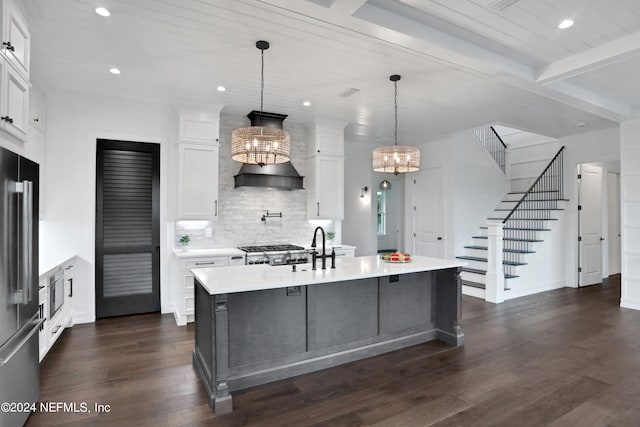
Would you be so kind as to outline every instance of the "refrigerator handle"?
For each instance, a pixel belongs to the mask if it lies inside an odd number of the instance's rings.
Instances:
[[[33,271],[32,241],[33,235],[33,182],[25,180],[22,183],[22,246],[22,271],[21,280],[23,289],[22,290],[23,299],[22,303],[26,304],[31,301],[33,297],[32,293]]]
[[[39,331],[41,325],[45,319],[39,317],[39,313],[36,313],[28,322],[31,326],[30,331],[21,337],[19,335],[11,338],[4,343],[0,348],[0,366],[6,365],[11,359],[33,335]]]

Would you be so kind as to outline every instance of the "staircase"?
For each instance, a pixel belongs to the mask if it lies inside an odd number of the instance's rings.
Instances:
[[[534,255],[539,251],[545,249],[545,241],[549,239],[551,230],[561,217],[565,201],[564,197],[563,160],[564,147],[562,147],[544,169],[527,191],[509,191],[487,219],[490,223],[502,223],[503,228],[502,249],[502,260],[496,260],[503,268],[505,292],[527,281],[522,278],[523,272],[527,272],[529,276],[535,276],[535,269],[527,268],[531,260],[540,263],[540,257]],[[486,280],[489,262],[488,255],[491,251],[487,234],[488,226],[481,226],[476,234],[471,237],[470,244],[464,246],[464,254],[456,257],[467,262],[468,266],[462,268],[461,276],[464,294],[485,298]],[[528,282],[535,281],[535,277],[529,277]],[[478,138],[479,133],[474,132]]]

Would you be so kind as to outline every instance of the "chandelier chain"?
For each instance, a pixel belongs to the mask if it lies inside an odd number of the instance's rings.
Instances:
[[[394,97],[395,117],[395,144],[397,147],[398,137],[398,113],[397,92],[398,94],[397,87],[397,81],[394,81]]]
[[[261,49],[261,91],[260,112],[260,124],[262,124],[263,104],[264,84],[264,49]]]

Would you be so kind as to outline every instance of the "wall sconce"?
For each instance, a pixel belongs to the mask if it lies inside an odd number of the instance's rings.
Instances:
[[[365,195],[368,191],[368,187],[366,186],[362,188],[361,189],[361,193],[360,197],[363,198],[365,197]]]
[[[391,189],[392,185],[391,185],[390,181],[386,180],[381,181],[380,185],[380,189],[383,190],[387,190]]]

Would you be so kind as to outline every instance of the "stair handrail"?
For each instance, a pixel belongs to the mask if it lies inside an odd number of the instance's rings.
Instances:
[[[507,146],[497,132],[494,128],[495,127],[491,126],[490,127],[491,130],[501,143],[504,148],[507,149]]]
[[[503,223],[506,223],[516,211],[527,197],[541,180],[549,169],[551,168],[554,163],[564,150],[566,146],[562,146],[540,175],[537,178],[527,191],[518,202],[515,206],[509,213],[503,221]],[[564,173],[562,169],[558,172],[561,174]],[[561,185],[563,182],[563,178],[560,179]]]
[[[507,153],[507,146],[492,125],[487,127],[477,128],[472,131],[476,139],[482,146],[487,153],[492,157],[503,173],[506,173]]]

